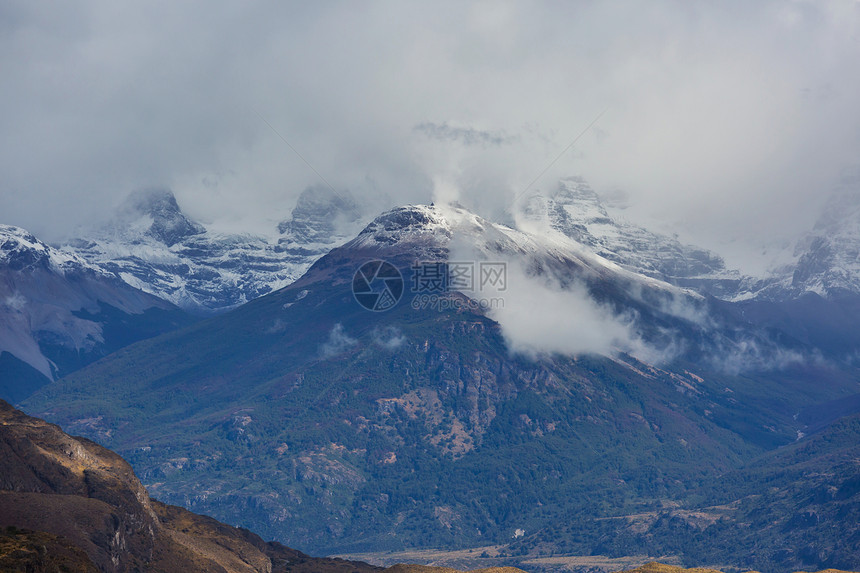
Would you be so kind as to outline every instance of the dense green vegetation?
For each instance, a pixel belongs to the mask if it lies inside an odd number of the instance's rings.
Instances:
[[[740,469],[705,480],[701,486],[682,495],[677,506],[658,508],[631,518],[586,524],[576,520],[565,520],[513,544],[512,551],[526,553],[536,547],[549,545],[562,552],[590,551],[615,556],[646,553],[683,555],[686,565],[739,563],[762,571],[784,571],[815,568],[857,570],[860,536],[860,416],[852,416],[839,421],[821,433],[763,455]]]
[[[100,326],[100,341],[92,341],[92,346],[77,348],[70,346],[68,341],[60,338],[55,334],[43,331],[36,334],[40,349],[51,363],[55,374],[59,376],[75,371],[128,345],[140,340],[150,338],[191,324],[197,319],[178,309],[149,308],[137,314],[126,312],[99,301],[97,313],[84,310],[72,311],[73,316],[94,322]],[[42,387],[50,383],[49,379],[31,366],[7,352],[0,352],[0,397],[16,403],[26,398]]]

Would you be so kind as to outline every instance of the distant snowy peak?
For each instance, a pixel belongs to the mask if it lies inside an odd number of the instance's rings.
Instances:
[[[18,227],[0,224],[0,268],[5,268],[15,271],[19,271],[27,269],[43,268],[63,275],[67,270],[86,269],[96,272],[98,267],[91,267],[81,258],[73,254],[62,252],[46,244],[25,230]]]
[[[860,190],[855,189],[848,191],[843,191],[833,196],[810,234],[799,242],[795,251],[798,259],[791,275],[790,288],[796,292],[814,292],[821,295],[828,295],[843,292],[860,293]]]
[[[154,239],[166,245],[171,246],[189,237],[205,233],[206,229],[201,225],[189,219],[181,210],[174,195],[170,190],[159,188],[152,188],[132,192],[118,210],[115,225],[122,225],[122,231],[127,234],[137,232]]]
[[[188,311],[207,314],[232,308],[290,284],[304,273],[315,260],[356,234],[361,223],[358,207],[347,194],[336,194],[326,188],[311,188],[302,193],[290,219],[278,225],[281,235],[277,245],[264,236],[249,234],[227,234],[210,231],[184,214],[172,192],[164,189],[151,189],[132,193],[107,222],[98,227],[80,231],[81,238],[69,241],[63,248],[64,253],[79,255],[89,263],[113,274],[132,286],[171,302]]]
[[[673,237],[657,234],[627,222],[614,220],[609,214],[595,191],[581,177],[562,179],[557,189],[547,195],[535,194],[524,203],[520,215],[521,226],[538,232],[542,227],[554,230],[591,249],[597,254],[631,271],[679,285],[695,288],[717,296],[729,296],[739,285],[741,278],[738,273],[726,270],[723,258],[709,251],[683,244]]]
[[[43,242],[30,233],[18,227],[0,224],[0,365],[0,394],[6,398],[23,396],[28,388],[32,389],[89,361],[97,359],[125,342],[161,332],[157,328],[173,328],[173,314],[180,312],[165,301],[132,288],[112,274],[72,253],[61,251]],[[117,336],[119,323],[126,331]]]
[[[300,195],[290,218],[279,223],[278,228],[280,235],[278,246],[281,251],[298,256],[307,256],[322,255],[333,247],[344,243],[358,232],[365,221],[362,211],[351,195],[346,191],[337,192],[325,186],[315,186],[307,189]]]

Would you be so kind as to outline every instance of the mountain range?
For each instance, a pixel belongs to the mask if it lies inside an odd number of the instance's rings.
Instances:
[[[12,400],[22,399],[43,385],[130,343],[191,323],[193,319],[169,302],[131,287],[113,275],[73,254],[63,252],[44,243],[22,229],[0,224],[0,395]]]
[[[115,211],[106,223],[78,230],[79,238],[70,239],[60,246],[62,251],[79,257],[139,289],[168,301],[193,314],[206,315],[224,311],[287,285],[302,275],[313,262],[333,247],[343,243],[360,229],[363,214],[347,193],[336,194],[328,188],[311,187],[300,195],[291,215],[267,235],[233,234],[212,231],[184,214],[171,191],[157,188],[135,191]]]
[[[777,312],[754,300],[732,302],[709,297],[670,282],[635,271],[632,253],[622,266],[562,232],[528,232],[489,222],[459,206],[398,207],[375,218],[357,237],[323,256],[296,282],[217,317],[130,346],[37,392],[22,404],[28,410],[115,449],[130,461],[155,497],[255,531],[288,544],[327,554],[433,547],[505,546],[508,557],[563,553],[620,555],[632,548],[654,555],[674,555],[685,563],[716,562],[773,571],[796,565],[856,567],[856,533],[822,534],[818,552],[786,547],[785,541],[807,522],[789,522],[767,535],[749,528],[748,515],[757,515],[756,494],[734,496],[717,488],[723,476],[763,476],[756,466],[778,449],[812,442],[857,408],[858,371],[820,341],[768,323]],[[434,298],[419,287],[424,264],[504,263],[508,273],[506,289],[493,293],[448,288]],[[403,299],[384,313],[365,310],[353,295],[357,269],[372,261],[386,261],[403,276]],[[549,317],[569,313],[573,327],[549,338],[603,339],[604,352],[547,352],[529,345]],[[846,495],[821,499],[814,511],[835,520],[856,501],[850,486],[858,469],[846,461],[837,479],[820,483]],[[826,461],[811,449],[791,461],[818,471]],[[791,490],[799,472],[780,473],[771,486]],[[857,452],[848,427],[841,456],[847,461]],[[677,545],[683,532],[701,532],[701,542]],[[503,299],[503,308],[474,304],[484,296]],[[738,556],[727,548],[754,543],[755,550]],[[712,271],[721,272],[719,263],[703,254]],[[703,276],[697,262],[686,276]]]
[[[580,179],[567,179],[550,193],[530,197],[513,227],[491,222],[458,205],[412,205],[389,210],[372,220],[351,240],[338,232],[361,224],[361,210],[346,196],[310,189],[278,231],[280,238],[223,250],[223,240],[183,214],[171,193],[153,190],[129,199],[127,222],[84,245],[74,241],[54,251],[143,296],[158,295],[208,318],[166,329],[60,378],[20,402],[24,409],[119,451],[156,497],[312,552],[351,554],[426,547],[493,548],[502,558],[521,563],[560,554],[671,556],[688,565],[705,563],[779,571],[792,567],[859,567],[860,531],[852,526],[860,499],[856,417],[860,411],[860,292],[856,273],[857,203],[843,193],[796,249],[792,264],[764,277],[746,277],[727,269],[720,256],[611,217],[597,194]],[[305,270],[298,279],[282,278],[278,260]]]

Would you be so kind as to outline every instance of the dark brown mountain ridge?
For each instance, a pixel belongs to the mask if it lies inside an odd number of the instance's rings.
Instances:
[[[115,453],[87,439],[68,435],[57,426],[26,415],[0,399],[0,567],[0,571],[54,572],[61,571],[254,573],[319,572],[344,573],[370,573],[382,569],[364,563],[324,558],[313,558],[277,543],[267,543],[251,532],[151,499],[127,462]]]

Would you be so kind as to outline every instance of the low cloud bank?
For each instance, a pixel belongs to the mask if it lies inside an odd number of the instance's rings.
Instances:
[[[532,356],[555,353],[573,356],[588,354],[612,355],[623,351],[644,360],[657,361],[661,359],[662,352],[647,345],[636,331],[633,316],[618,316],[609,308],[594,301],[583,284],[575,283],[564,288],[551,277],[528,275],[518,264],[508,264],[507,289],[501,294],[505,303],[488,314],[500,324],[506,341],[512,351]]]

